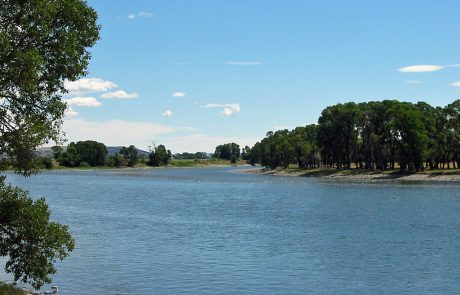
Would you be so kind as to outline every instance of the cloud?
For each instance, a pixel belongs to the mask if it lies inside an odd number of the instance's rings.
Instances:
[[[422,84],[423,82],[424,81],[416,80],[408,80],[404,81],[404,83],[411,84]]]
[[[93,107],[98,107],[102,105],[96,98],[92,97],[73,97],[75,98],[64,99],[63,102],[65,102],[68,106],[72,106],[72,105],[76,106]]]
[[[227,61],[223,64],[230,65],[247,66],[261,65],[264,63],[257,61]]]
[[[172,94],[172,97],[185,97],[187,94],[184,92],[176,92]]]
[[[173,111],[167,110],[160,116],[167,117],[171,117],[173,113],[171,112]]]
[[[147,122],[132,122],[120,120],[97,121],[93,121],[77,118],[69,118],[64,121],[62,129],[65,132],[67,140],[72,141],[88,140],[89,139],[98,141],[110,146],[127,146],[132,144],[141,149],[146,149],[151,142],[156,136],[173,132],[176,130],[173,127],[164,125]]]
[[[121,120],[92,121],[79,118],[66,118],[62,128],[69,142],[89,139],[98,141],[110,146],[128,146],[132,144],[141,149],[147,150],[153,139],[159,144],[163,144],[174,153],[179,152],[213,152],[216,146],[223,143],[232,142],[238,143],[242,148],[246,145],[251,146],[262,138],[260,137],[215,136],[203,134],[183,134],[184,131],[191,131],[195,129],[191,127],[182,127],[176,128],[166,125],[147,122],[133,122]]]
[[[70,107],[67,107],[67,108],[64,114],[67,117],[74,117],[78,116],[78,112],[77,112]]]
[[[66,81],[63,86],[70,92],[78,93],[87,92],[105,92],[118,86],[115,83],[97,78],[84,78],[74,81]]]
[[[153,16],[153,13],[142,11],[135,14],[130,14],[126,17],[131,20],[137,19],[135,18],[137,17],[148,18]]]
[[[229,104],[217,104],[213,103],[205,105],[205,108],[223,108],[223,110],[222,114],[227,117],[228,117],[232,116],[241,111],[240,105],[239,103]]]
[[[142,17],[146,18],[154,16],[153,15],[153,13],[141,11],[141,12],[138,13],[139,16]]]
[[[129,99],[136,98],[139,96],[138,93],[134,92],[132,93],[128,93],[122,90],[117,90],[119,91],[110,92],[102,94],[101,96],[102,98],[125,99]]]
[[[403,72],[413,72],[417,73],[424,72],[432,72],[441,70],[446,68],[453,67],[460,67],[460,64],[452,64],[450,65],[415,65],[403,67],[399,68],[398,71]]]
[[[450,84],[452,86],[456,87],[460,87],[460,80],[459,82],[455,82]]]

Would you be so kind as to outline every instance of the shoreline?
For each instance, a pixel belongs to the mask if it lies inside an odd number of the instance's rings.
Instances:
[[[257,169],[242,171],[242,173],[249,173],[267,175],[289,177],[307,177],[330,180],[343,181],[367,181],[371,182],[384,181],[422,182],[460,182],[460,173],[451,172],[447,170],[443,173],[431,173],[421,172],[409,174],[394,172],[367,171],[353,170],[318,169],[292,169],[288,168],[286,169],[278,168],[274,169],[264,168]]]

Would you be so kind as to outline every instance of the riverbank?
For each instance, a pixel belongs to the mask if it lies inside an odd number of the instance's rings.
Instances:
[[[31,294],[31,293],[18,288],[8,284],[1,282],[0,283],[0,295],[24,295]]]
[[[166,166],[150,166],[143,162],[138,162],[134,167],[122,166],[117,167],[111,166],[83,166],[73,167],[61,166],[55,161],[54,161],[51,169],[42,168],[43,171],[64,170],[78,170],[76,171],[85,170],[111,170],[134,169],[147,169],[170,168],[186,168],[219,167],[242,166],[248,166],[247,161],[240,160],[233,164],[228,160],[216,159],[174,159]],[[13,170],[12,168],[9,170]]]
[[[269,175],[280,176],[309,177],[314,177],[332,180],[345,181],[377,181],[386,180],[411,181],[441,181],[445,182],[460,181],[460,169],[440,170],[432,170],[415,173],[401,173],[398,171],[383,171],[385,172],[360,169],[340,170],[333,168],[302,169],[296,168],[280,168],[274,169],[262,168],[264,169],[247,170],[246,173],[252,173]]]

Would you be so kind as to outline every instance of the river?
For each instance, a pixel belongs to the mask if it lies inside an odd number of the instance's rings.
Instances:
[[[217,168],[99,170],[91,171],[51,171],[27,178],[8,173],[9,182],[29,190],[34,197],[45,196],[51,208],[53,219],[68,225],[76,241],[76,248],[69,258],[57,264],[58,270],[53,283],[60,286],[62,294],[314,294],[456,294],[460,288],[460,186],[455,184],[412,184],[393,182],[371,183],[355,183],[335,182],[312,178],[285,177],[240,173],[241,167]]]

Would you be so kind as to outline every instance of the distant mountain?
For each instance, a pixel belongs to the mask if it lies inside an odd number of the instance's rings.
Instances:
[[[108,155],[113,155],[117,153],[121,150],[122,146],[118,146],[114,147],[107,147],[108,153]],[[148,156],[150,152],[138,149],[137,147],[136,149],[138,153],[138,156],[143,155]]]

